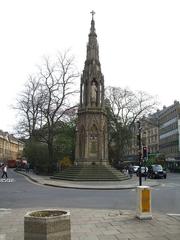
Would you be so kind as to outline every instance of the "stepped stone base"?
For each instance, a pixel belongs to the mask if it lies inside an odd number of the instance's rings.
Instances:
[[[55,179],[63,180],[76,181],[120,181],[129,179],[129,177],[125,175],[118,170],[108,165],[90,165],[88,166],[73,166],[69,168],[64,170],[61,172],[57,173],[52,177],[50,178]]]

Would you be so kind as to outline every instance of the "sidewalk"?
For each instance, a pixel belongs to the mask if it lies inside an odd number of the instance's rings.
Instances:
[[[134,176],[131,179],[122,181],[102,181],[104,182],[99,181],[93,182],[95,181],[83,182],[72,181],[58,180],[50,179],[50,177],[37,175],[33,173],[27,173],[20,171],[16,172],[19,173],[25,176],[31,180],[32,181],[43,185],[56,187],[65,188],[84,189],[104,190],[116,190],[131,189],[135,188],[139,185],[139,181],[138,177]],[[148,179],[145,181],[143,176],[142,181],[142,185],[154,187],[160,184],[160,182],[153,179]]]
[[[158,240],[180,240],[180,217],[164,215],[164,214],[153,213],[153,220],[138,220],[135,216],[135,212],[126,210],[106,210],[84,209],[70,209],[71,219],[71,240],[139,240]],[[36,209],[0,209],[0,240],[24,240],[24,216],[26,212]]]

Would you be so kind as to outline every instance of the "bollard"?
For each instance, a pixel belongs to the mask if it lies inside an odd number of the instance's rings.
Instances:
[[[45,210],[41,210],[30,212],[27,213],[24,217],[24,240],[43,240],[47,239],[56,240],[71,240],[70,218],[70,213],[71,212],[57,209],[47,209]]]
[[[151,206],[151,190],[149,186],[138,186],[137,189],[137,204],[136,217],[140,219],[152,219]]]

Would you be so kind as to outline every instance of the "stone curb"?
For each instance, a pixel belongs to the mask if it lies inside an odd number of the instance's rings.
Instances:
[[[61,185],[57,185],[46,183],[42,184],[46,186],[47,186],[63,188],[77,189],[92,190],[121,190],[132,189],[136,189],[136,188],[138,185],[133,186],[135,185],[127,186],[129,185],[121,186],[122,187],[118,186],[117,187],[115,186],[109,187],[95,186],[90,186],[92,187],[86,186],[69,186]],[[147,186],[153,187],[158,186],[161,184],[157,183],[155,184],[149,185]]]
[[[118,190],[133,189],[137,187],[135,186],[126,186],[122,187],[124,186],[121,187],[117,186],[118,187],[113,186],[111,187],[93,186],[89,187],[91,186],[83,186],[85,185],[77,186],[73,186],[57,185],[46,183],[42,184],[46,186],[56,187],[63,188],[78,189],[93,190]]]
[[[20,171],[14,170],[15,172],[22,175],[26,177],[32,181],[36,183],[41,183],[39,181],[24,173]]]
[[[28,178],[32,181],[39,184],[46,186],[54,187],[59,188],[65,188],[76,189],[93,190],[123,190],[130,189],[134,189],[139,185],[127,185],[129,184],[122,186],[90,186],[80,185],[74,186],[70,184],[69,185],[65,185],[61,184],[57,185],[52,183],[42,183],[42,182],[37,180],[25,173],[18,171],[14,170],[18,173]],[[157,182],[156,182],[153,184],[147,185],[151,187],[159,186],[161,184]]]

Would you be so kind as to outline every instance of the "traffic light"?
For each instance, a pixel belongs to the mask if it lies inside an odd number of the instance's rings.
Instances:
[[[143,158],[146,158],[148,153],[147,150],[148,150],[146,146],[143,146]]]

